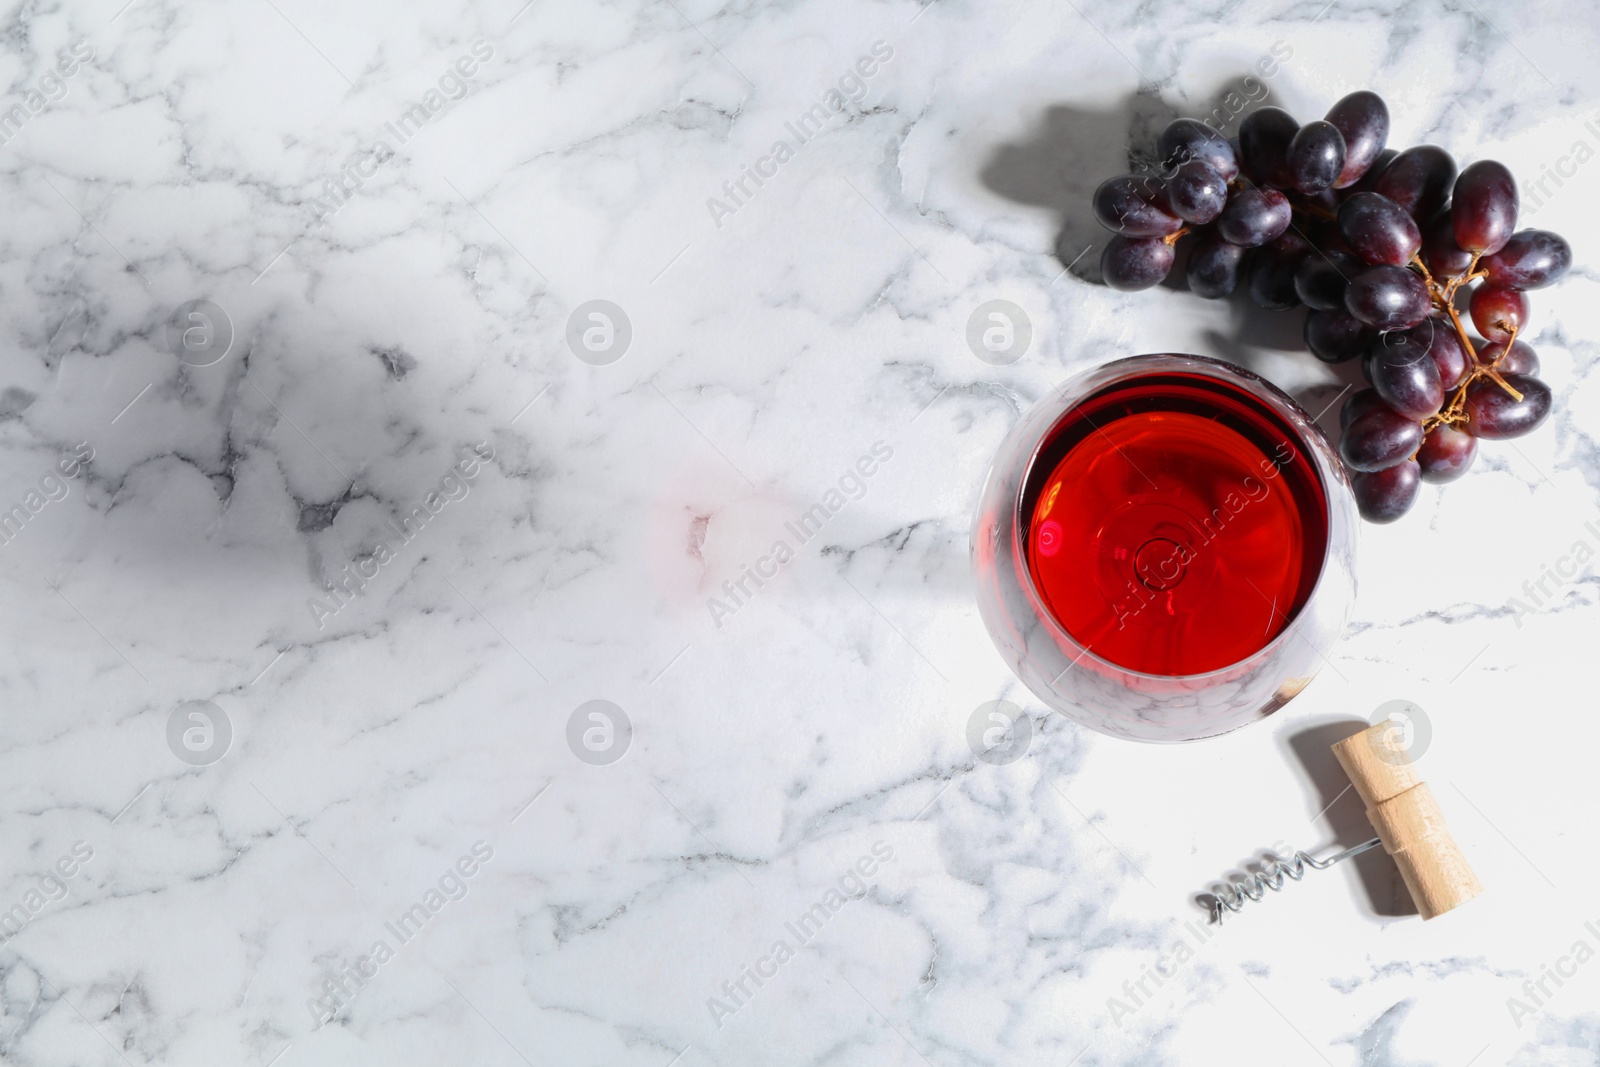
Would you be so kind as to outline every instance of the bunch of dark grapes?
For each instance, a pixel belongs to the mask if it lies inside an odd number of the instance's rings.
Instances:
[[[1179,237],[1194,234],[1186,269],[1188,287],[1203,298],[1226,298],[1242,284],[1257,304],[1280,311],[1306,304],[1305,342],[1313,354],[1329,364],[1358,359],[1369,386],[1353,394],[1343,406],[1341,447],[1360,511],[1369,522],[1393,522],[1413,505],[1422,481],[1445,483],[1463,475],[1475,458],[1479,441],[1519,437],[1541,424],[1551,408],[1551,390],[1537,378],[1539,358],[1518,336],[1529,320],[1528,292],[1560,281],[1572,263],[1567,241],[1548,230],[1515,230],[1519,203],[1515,179],[1501,162],[1479,161],[1460,171],[1448,152],[1429,144],[1398,152],[1386,147],[1390,115],[1381,97],[1363,90],[1344,97],[1320,120],[1301,126],[1284,110],[1268,106],[1249,114],[1232,140],[1199,121],[1178,118],[1158,138],[1159,174],[1114,177],[1097,188],[1092,206],[1099,221],[1114,232],[1100,259],[1104,278],[1113,289],[1136,290],[1156,285],[1172,271]],[[1463,309],[1482,336],[1468,334]]]

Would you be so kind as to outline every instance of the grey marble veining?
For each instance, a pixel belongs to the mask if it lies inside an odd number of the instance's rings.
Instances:
[[[0,770],[0,1060],[21,1065],[423,1063],[621,1065],[1593,1064],[1600,1045],[1600,918],[1591,845],[1595,571],[1576,546],[1600,547],[1592,206],[1600,195],[1599,6],[1564,4],[882,2],[313,4],[302,0],[90,0],[11,7],[0,21],[0,335],[0,513],[22,509],[0,544],[5,736]],[[1551,422],[1361,541],[1355,618],[1313,685],[1265,725],[1172,749],[1113,741],[1043,711],[991,647],[971,600],[966,532],[988,460],[1020,413],[1070,374],[1123,354],[1187,350],[1244,363],[1320,409],[1349,381],[1299,350],[1300,322],[1166,288],[1121,295],[1100,286],[1088,195],[1175,114],[1236,116],[1268,99],[1308,117],[1361,86],[1386,95],[1399,142],[1503,159],[1537,196],[1535,223],[1567,234],[1580,264],[1563,287],[1536,294],[1532,335],[1558,403]],[[1467,908],[1424,926],[1380,856],[1315,875],[1213,927],[1198,894],[1265,848],[1349,845],[1366,831],[1325,744],[1393,697],[1424,708],[1433,734],[1421,764],[1488,892]],[[967,721],[992,699],[1030,710],[1027,754],[999,767],[973,757]],[[1033,331],[1022,358],[996,366],[967,347],[969,317],[991,299],[1024,308]]]

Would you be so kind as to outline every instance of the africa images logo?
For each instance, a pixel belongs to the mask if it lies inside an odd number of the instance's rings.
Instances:
[[[325,583],[325,598],[308,597],[307,606],[319,630],[325,627],[327,619],[335,616],[364,593],[385,567],[401,556],[401,552],[417,538],[428,523],[449,504],[466,499],[483,464],[493,460],[496,451],[487,441],[473,445],[471,453],[449,469],[435,487],[410,512],[388,520],[389,529],[397,536],[393,538],[378,538],[370,550],[344,565],[334,579]]]
[[[794,158],[801,149],[823,131],[835,116],[845,112],[849,103],[860,104],[868,94],[867,81],[894,57],[894,48],[882,40],[873,42],[869,55],[863,55],[823,93],[819,101],[783,127],[788,135],[775,141],[766,154],[741,167],[739,175],[723,183],[720,198],[714,196],[707,199],[707,207],[717,228],[751,201],[766,181],[776,177],[780,168]]]
[[[871,477],[894,456],[893,448],[880,439],[837,480],[837,488],[829,488],[820,499],[794,521],[784,523],[784,529],[802,546],[815,538],[830,519],[844,509],[848,501],[859,501],[867,494]],[[744,564],[737,578],[724,580],[720,588],[726,599],[713,594],[706,600],[710,617],[717,630],[722,628],[724,619],[735,614],[751,600],[757,591],[779,575],[783,566],[795,559],[795,550],[786,539],[778,537],[767,554],[760,557],[752,564]]]
[[[323,182],[323,194],[311,198],[308,203],[318,225],[325,224],[359,193],[367,182],[425,127],[470,93],[477,86],[472,80],[495,54],[492,46],[481,38],[470,43],[470,54],[461,56],[440,75],[434,88],[428,88],[419,101],[412,102],[393,120],[385,123],[382,131],[369,146]]]

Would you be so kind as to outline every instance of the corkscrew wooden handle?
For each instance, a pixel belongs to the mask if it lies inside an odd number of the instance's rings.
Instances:
[[[1333,752],[1366,804],[1366,813],[1386,851],[1393,857],[1423,919],[1431,919],[1479,895],[1483,888],[1449,833],[1441,811],[1426,783],[1420,780],[1408,758],[1396,723],[1383,721],[1332,745]]]

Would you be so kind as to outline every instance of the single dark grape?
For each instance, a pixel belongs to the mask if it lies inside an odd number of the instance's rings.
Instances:
[[[1382,98],[1370,91],[1362,90],[1346,95],[1330,109],[1325,119],[1341,133],[1346,149],[1342,170],[1334,184],[1336,188],[1348,188],[1366,175],[1384,149],[1389,131],[1389,112]]]
[[[1456,244],[1452,211],[1447,209],[1433,217],[1422,229],[1423,234],[1422,257],[1436,278],[1448,278],[1466,273],[1473,260],[1472,254]]]
[[[1097,188],[1093,200],[1093,210],[1098,221],[1112,232],[1131,237],[1156,237],[1168,235],[1182,228],[1184,221],[1165,209],[1165,191],[1162,182],[1157,178],[1127,175],[1108,179]]]
[[[1387,340],[1392,346],[1399,345],[1402,335],[1406,343],[1415,344],[1427,353],[1438,371],[1441,386],[1447,393],[1460,385],[1470,369],[1470,357],[1454,327],[1443,319],[1432,317],[1401,334],[1388,335]]]
[[[1571,265],[1572,257],[1571,248],[1565,240],[1552,232],[1534,229],[1516,232],[1500,250],[1480,260],[1480,266],[1486,270],[1489,284],[1520,290],[1539,289],[1555,283],[1564,277]]]
[[[1175,256],[1174,245],[1159,237],[1130,237],[1119,235],[1110,239],[1103,252],[1101,260],[1102,274],[1107,285],[1114,289],[1125,291],[1136,291],[1152,287],[1162,281],[1172,269]]]
[[[1325,215],[1335,217],[1344,195],[1330,186],[1314,193],[1308,194],[1296,193],[1297,206],[1307,210],[1310,215],[1315,216]]]
[[[1395,330],[1382,335],[1382,341],[1374,345],[1368,357],[1381,347],[1388,352],[1391,359],[1407,362],[1420,354],[1426,356],[1438,372],[1438,384],[1447,394],[1467,376],[1470,360],[1454,327],[1444,319],[1430,316],[1408,330]],[[1371,380],[1370,360],[1362,366]]]
[[[1166,182],[1166,201],[1174,213],[1190,223],[1203,224],[1213,221],[1222,211],[1228,200],[1227,181],[1212,167],[1202,160],[1194,159],[1180,164]]]
[[[1425,347],[1409,335],[1411,331],[1396,331],[1382,336],[1371,348],[1367,372],[1374,388],[1386,403],[1401,414],[1419,420],[1438,412],[1443,405],[1444,393],[1438,368]]]
[[[1245,117],[1239,128],[1240,162],[1243,173],[1253,182],[1280,188],[1289,188],[1291,184],[1288,168],[1288,153],[1290,144],[1298,130],[1298,123],[1285,111],[1279,108],[1269,106],[1258,109]]]
[[[1382,176],[1394,159],[1398,157],[1398,151],[1392,148],[1383,148],[1364,175],[1353,185],[1349,187],[1349,192],[1375,192]]]
[[[1439,484],[1458,479],[1471,465],[1477,452],[1477,438],[1442,422],[1427,433],[1416,455],[1422,481]]]
[[[1397,520],[1413,506],[1420,490],[1420,467],[1416,461],[1408,459],[1394,466],[1376,472],[1359,472],[1351,476],[1352,488],[1361,516],[1367,521],[1376,524],[1385,524]]]
[[[1390,163],[1377,183],[1376,191],[1394,201],[1416,219],[1429,219],[1447,203],[1457,174],[1456,165],[1452,157],[1443,149],[1433,145],[1421,145],[1403,151]]]
[[[1373,265],[1405,265],[1421,248],[1421,234],[1415,220],[1396,203],[1377,193],[1364,192],[1351,195],[1339,209],[1338,218],[1341,233],[1360,258]]]
[[[1516,400],[1491,378],[1481,378],[1468,387],[1465,409],[1468,417],[1463,429],[1481,439],[1508,439],[1522,436],[1539,426],[1549,414],[1552,398],[1549,388],[1537,378],[1527,374],[1504,374],[1503,379],[1522,394],[1522,400]]]
[[[1359,357],[1367,351],[1377,333],[1344,310],[1310,310],[1306,317],[1303,336],[1307,347],[1319,360],[1328,363],[1342,363]]]
[[[1380,406],[1385,406],[1375,389],[1368,387],[1351,394],[1341,409],[1340,420],[1341,430],[1347,429],[1351,422],[1362,415]]]
[[[1336,251],[1347,254],[1354,255],[1353,251],[1345,240],[1338,227],[1336,218],[1311,222],[1307,232],[1314,247],[1326,253]]]
[[[1157,149],[1160,157],[1168,167],[1176,167],[1191,160],[1198,160],[1207,164],[1227,181],[1237,177],[1239,170],[1236,154],[1228,139],[1205,123],[1195,119],[1179,118],[1170,123],[1158,138]]]
[[[1419,446],[1423,437],[1421,424],[1415,419],[1400,413],[1385,404],[1364,413],[1352,420],[1342,435],[1339,452],[1348,466],[1359,471],[1381,470],[1406,460]]]
[[[1295,282],[1297,267],[1310,252],[1309,242],[1290,230],[1252,254],[1248,270],[1248,286],[1251,297],[1259,306],[1271,310],[1287,310],[1299,305]]]
[[[1504,341],[1493,341],[1478,349],[1478,362],[1484,365],[1492,367],[1503,374],[1512,374],[1537,376],[1540,370],[1540,361],[1534,349],[1521,339],[1513,342],[1508,352]]]
[[[1319,120],[1304,125],[1295,134],[1288,147],[1287,166],[1294,189],[1303,194],[1314,194],[1330,189],[1343,172],[1346,150],[1345,140],[1340,130],[1330,122]]]
[[[1286,197],[1276,189],[1245,188],[1234,193],[1217,219],[1218,232],[1229,242],[1246,247],[1255,247],[1273,240],[1285,232],[1291,222],[1292,210]]]
[[[1230,295],[1238,284],[1246,250],[1230,243],[1213,233],[1208,233],[1195,244],[1189,258],[1186,269],[1189,289],[1203,298],[1216,299]]]
[[[1511,237],[1516,225],[1519,201],[1515,178],[1502,163],[1487,160],[1474,163],[1465,168],[1455,182],[1451,206],[1455,243],[1464,250],[1484,254],[1498,252]]]
[[[1421,323],[1429,314],[1431,302],[1426,285],[1418,275],[1402,266],[1384,265],[1368,268],[1353,278],[1346,291],[1346,309],[1359,320],[1379,330],[1408,329]]]
[[[1526,326],[1529,316],[1529,299],[1523,291],[1490,285],[1480,285],[1473,291],[1470,303],[1470,313],[1474,324],[1485,337],[1492,341],[1504,341]]]
[[[1295,273],[1294,283],[1298,298],[1309,307],[1320,311],[1344,310],[1344,293],[1350,279],[1366,267],[1357,257],[1344,252],[1314,250],[1302,259]]]

